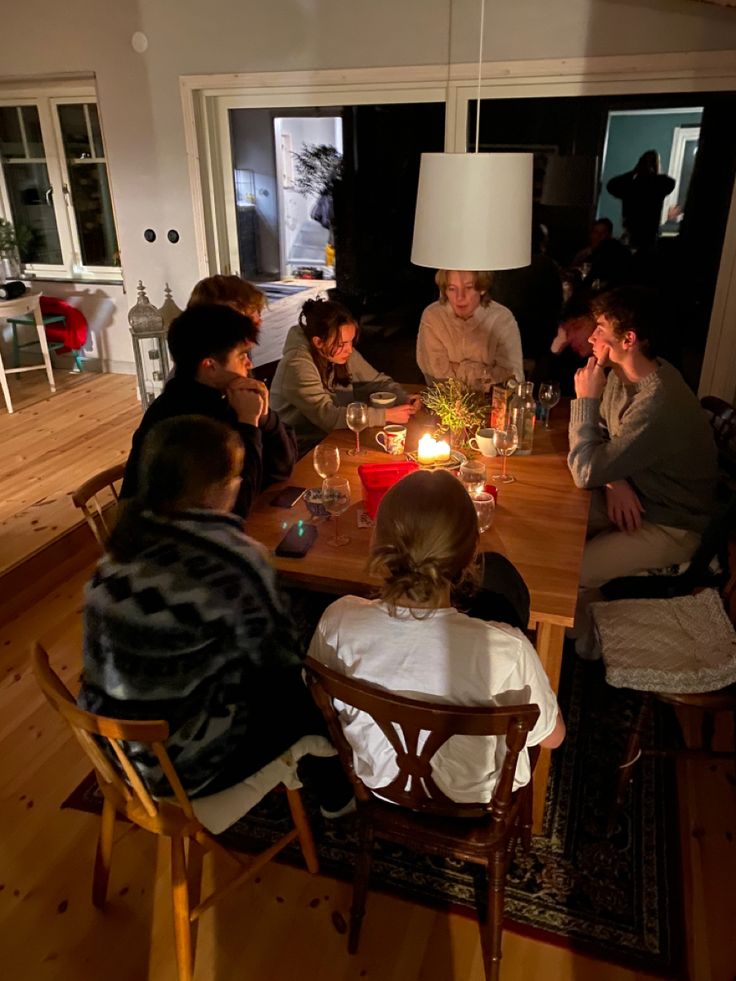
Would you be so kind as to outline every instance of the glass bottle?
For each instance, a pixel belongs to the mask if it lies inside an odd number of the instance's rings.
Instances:
[[[533,382],[522,382],[518,386],[509,406],[509,418],[511,423],[517,426],[518,434],[518,447],[515,455],[530,455],[533,447],[534,430],[536,419],[536,404],[533,394]]]

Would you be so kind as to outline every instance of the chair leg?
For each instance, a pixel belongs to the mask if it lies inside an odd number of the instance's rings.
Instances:
[[[116,814],[115,808],[111,801],[105,797],[100,822],[100,829],[94,864],[92,897],[94,906],[101,910],[105,910],[108,884],[110,875]]]
[[[300,845],[307,869],[310,873],[315,874],[319,872],[319,866],[316,848],[310,825],[304,807],[300,792],[286,788],[287,798],[293,822],[298,834]]]
[[[193,970],[192,943],[190,914],[189,891],[184,839],[178,834],[171,837],[171,867],[173,911],[176,955],[179,981],[191,981]]]
[[[348,942],[348,953],[353,954],[357,953],[363,916],[364,916],[372,859],[373,841],[373,828],[365,818],[358,817],[358,840],[359,848],[356,864],[350,920]]]
[[[505,886],[508,863],[505,849],[494,852],[488,866],[488,905],[486,922],[480,924],[482,948],[486,981],[498,981],[500,974],[500,963],[502,955],[502,938]]]
[[[644,725],[651,711],[653,697],[652,693],[642,693],[642,697],[639,711],[630,729],[623,760],[618,769],[614,804],[609,815],[608,828],[609,833],[613,832],[617,815],[623,804],[629,784],[633,775],[633,767],[641,755],[641,736]]]
[[[531,846],[532,829],[533,819],[533,775],[532,775],[527,786],[521,790],[521,796],[519,820],[520,828],[520,840],[524,854],[528,854]]]

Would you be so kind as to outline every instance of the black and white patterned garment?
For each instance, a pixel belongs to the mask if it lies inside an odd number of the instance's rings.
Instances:
[[[300,705],[302,693],[310,701],[301,683],[297,644],[290,616],[278,591],[274,573],[260,545],[242,533],[240,519],[217,512],[192,509],[167,522],[148,514],[143,517],[152,542],[131,562],[118,562],[105,555],[87,587],[84,617],[84,667],[80,704],[93,712],[119,718],[165,719],[170,725],[169,751],[186,791],[196,796],[226,771],[238,770],[242,778],[256,771],[311,728],[300,729],[299,711],[285,711],[285,707]],[[171,791],[154,758],[137,745],[130,749],[143,778],[155,794],[166,795]]]

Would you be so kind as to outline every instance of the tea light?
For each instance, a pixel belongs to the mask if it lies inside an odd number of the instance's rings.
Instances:
[[[426,434],[419,439],[417,453],[417,459],[420,464],[426,465],[447,462],[450,458],[450,447],[448,443],[444,441],[436,441],[430,434]]]

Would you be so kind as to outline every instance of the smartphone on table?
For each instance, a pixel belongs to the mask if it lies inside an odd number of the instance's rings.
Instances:
[[[315,526],[300,520],[292,525],[284,537],[275,548],[275,554],[280,557],[297,558],[304,557],[312,546],[317,537],[317,530]]]
[[[281,508],[293,508],[304,495],[307,488],[289,485],[276,493],[274,497],[269,502],[271,506]]]

